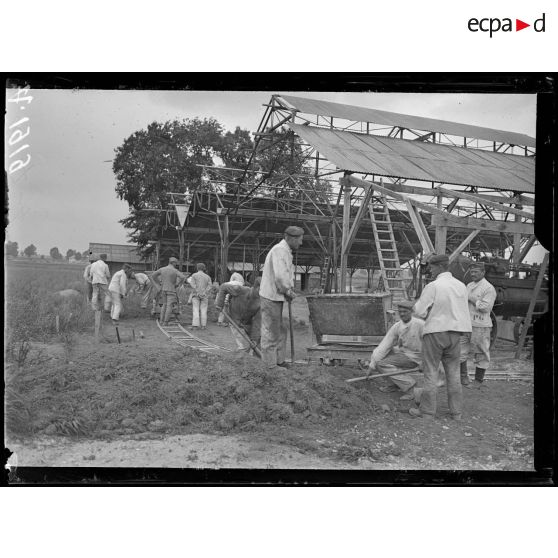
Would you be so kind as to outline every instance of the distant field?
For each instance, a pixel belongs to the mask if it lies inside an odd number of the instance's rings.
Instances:
[[[20,287],[27,284],[36,283],[39,290],[47,292],[55,292],[61,290],[70,288],[82,291],[84,286],[83,281],[83,273],[86,264],[81,265],[64,263],[52,263],[24,262],[9,260],[5,266],[5,273],[7,293],[9,297],[11,288]]]

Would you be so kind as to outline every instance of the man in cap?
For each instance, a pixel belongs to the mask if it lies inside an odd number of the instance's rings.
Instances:
[[[283,324],[282,316],[284,301],[293,301],[296,296],[294,291],[295,271],[293,260],[292,251],[297,249],[302,245],[304,230],[296,226],[290,226],[285,230],[283,240],[271,248],[265,260],[259,294],[261,310],[261,333],[262,359],[270,367],[277,366],[288,367],[285,362],[286,340],[286,329]]]
[[[402,370],[409,369],[415,369],[422,366],[422,340],[424,325],[424,321],[412,316],[413,301],[401,300],[398,304],[398,311],[400,318],[388,331],[378,347],[373,350],[369,365],[370,371],[376,371],[380,374],[394,372],[396,368]],[[397,391],[408,392],[417,382],[410,374],[399,374],[395,376],[387,377],[389,385],[385,388],[381,388],[381,391]]]
[[[422,342],[422,349],[424,384],[419,408],[410,408],[409,413],[413,416],[432,417],[436,414],[438,373],[440,361],[445,371],[450,415],[456,420],[460,420],[462,412],[462,388],[460,380],[460,339],[462,334],[471,332],[471,323],[468,307],[467,289],[463,283],[454,278],[448,270],[450,258],[446,255],[432,255],[427,262],[433,281],[426,285],[419,299],[414,306],[415,315],[425,319]]]
[[[106,262],[107,258],[107,254],[104,253],[99,255],[99,259],[92,264],[89,270],[89,274],[92,284],[92,297],[91,301],[93,310],[98,311],[104,309],[100,306],[103,305],[106,312],[110,311],[111,305],[111,298],[107,288],[111,278],[109,268]]]
[[[93,290],[92,279],[90,272],[92,264],[96,261],[96,256],[90,251],[88,259],[88,264],[84,270],[83,277],[86,283],[86,289],[87,301],[91,303]]]
[[[467,284],[468,306],[473,332],[464,334],[461,339],[461,360],[460,364],[461,382],[464,386],[480,387],[484,379],[485,372],[490,362],[490,340],[492,325],[490,315],[496,299],[496,291],[492,284],[484,278],[485,270],[483,262],[474,262],[469,268],[469,273],[473,281]],[[471,384],[468,376],[467,365],[467,358],[472,351],[475,364],[475,382]]]
[[[188,276],[175,269],[179,261],[174,257],[170,257],[168,265],[157,270],[153,273],[152,278],[153,283],[157,284],[159,281],[162,294],[163,305],[161,311],[160,318],[162,325],[167,326],[172,313],[173,305],[177,305],[178,301],[176,287],[186,280]]]

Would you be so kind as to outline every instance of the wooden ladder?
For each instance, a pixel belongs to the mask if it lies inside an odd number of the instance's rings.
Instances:
[[[369,209],[372,227],[380,266],[381,277],[384,286],[384,290],[388,292],[392,295],[392,306],[395,307],[399,301],[407,299],[406,287],[399,259],[391,221],[386,199],[384,196],[380,196],[380,204],[369,203]]]
[[[330,263],[331,259],[329,255],[326,255],[324,259],[323,265],[321,269],[320,280],[320,293],[324,293],[326,288],[330,271]]]
[[[541,290],[544,277],[548,264],[549,258],[549,253],[547,252],[544,257],[539,270],[533,293],[523,325],[515,355],[515,359],[519,359],[527,341],[532,341],[533,335],[528,333],[534,317],[537,317],[542,314],[546,313],[548,305],[548,298],[546,301],[543,311],[535,312],[535,308],[538,301],[538,295]]]

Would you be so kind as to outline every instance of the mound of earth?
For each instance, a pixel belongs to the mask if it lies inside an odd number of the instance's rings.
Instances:
[[[82,354],[69,364],[55,358],[10,374],[10,387],[20,409],[24,402],[30,416],[27,431],[54,434],[95,436],[121,433],[128,434],[147,431],[179,433],[194,427],[199,430],[226,432],[255,430],[259,425],[273,423],[300,426],[310,421],[327,418],[342,419],[367,416],[376,409],[372,396],[367,390],[358,390],[330,373],[323,367],[302,366],[291,369],[267,369],[260,361],[244,354],[222,357],[171,345],[161,351],[136,345],[101,345]]]

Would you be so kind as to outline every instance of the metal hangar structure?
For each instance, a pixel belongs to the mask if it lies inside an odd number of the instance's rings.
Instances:
[[[345,292],[348,269],[380,269],[385,289],[398,291],[402,269],[409,268],[415,278],[420,259],[432,252],[447,252],[452,258],[464,251],[509,256],[513,265],[518,266],[534,243],[535,139],[524,134],[286,95],[272,95],[255,135],[255,145],[246,168],[205,167],[201,184],[188,185],[183,193],[169,193],[169,206],[163,217],[164,232],[158,240],[158,257],[162,259],[178,252],[181,262],[206,261],[220,281],[226,280],[229,262],[241,263],[258,272],[270,247],[278,241],[287,225],[295,224],[305,229],[304,243],[295,258],[301,273],[317,266],[322,272],[324,289]],[[266,152],[292,157],[294,172],[283,172],[259,165],[260,156]]]

